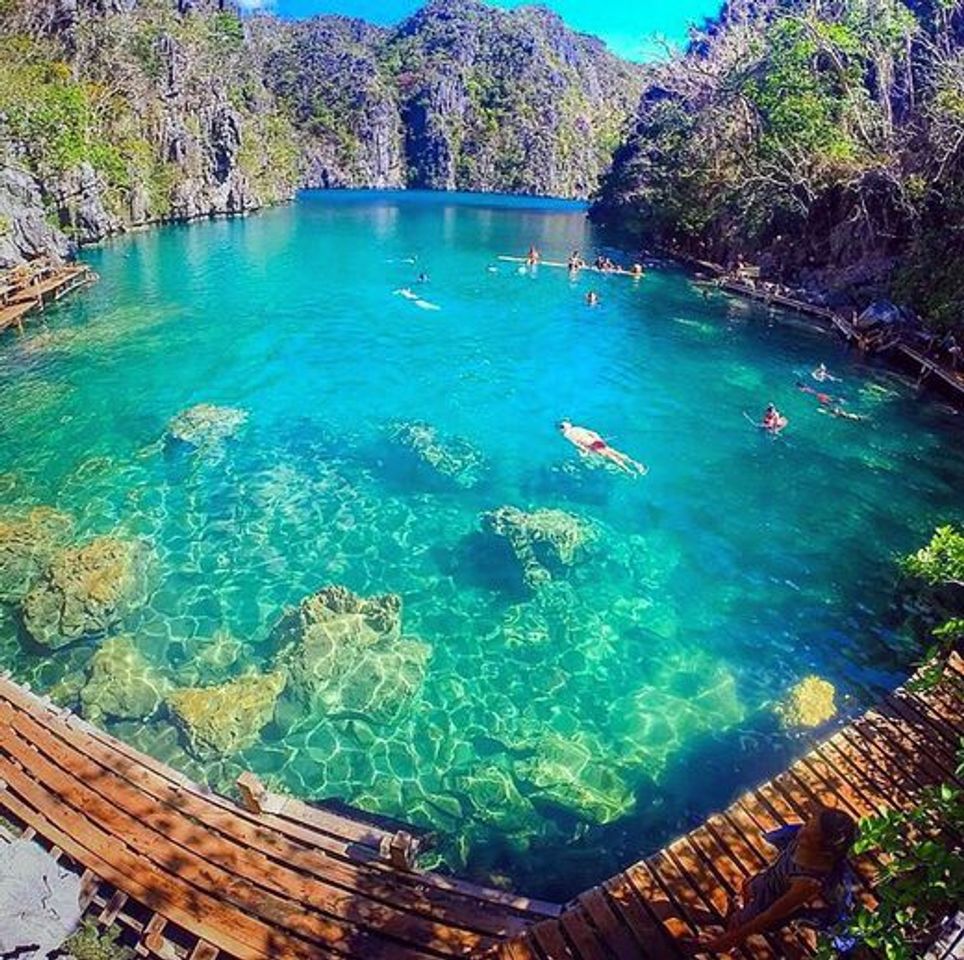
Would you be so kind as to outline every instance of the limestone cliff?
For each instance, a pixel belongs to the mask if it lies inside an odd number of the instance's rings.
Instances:
[[[586,197],[603,174],[642,88],[641,70],[614,57],[599,40],[570,31],[557,16],[537,7],[504,12],[473,0],[435,0],[396,28],[386,29],[334,15],[296,23],[267,16],[244,18],[227,0],[0,0],[0,267],[45,250],[62,256],[69,242],[91,242],[138,224],[244,213],[287,198],[300,186],[459,189]]]

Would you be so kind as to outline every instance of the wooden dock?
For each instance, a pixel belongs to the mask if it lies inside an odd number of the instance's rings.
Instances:
[[[24,318],[33,311],[43,311],[48,303],[57,301],[77,289],[95,281],[98,277],[86,264],[72,263],[57,265],[45,260],[9,272],[0,279],[0,332],[14,326],[22,334]]]
[[[802,820],[815,800],[860,816],[912,805],[926,786],[944,781],[964,786],[954,759],[964,733],[964,661],[954,654],[942,685],[922,695],[901,687],[769,782],[748,792],[693,831],[560,907],[408,867],[405,833],[264,791],[252,777],[240,778],[245,807],[217,795],[7,679],[0,679],[0,813],[83,877],[85,915],[102,926],[118,923],[141,956],[170,960],[315,958],[321,960],[439,960],[455,957],[532,960],[679,960],[679,939],[717,930],[745,879],[759,871],[774,855],[763,833]],[[813,955],[814,933],[790,928],[750,939],[735,955],[744,960],[793,960]],[[859,899],[872,906],[878,862],[867,856],[855,860]]]
[[[87,915],[102,925],[117,923],[138,943],[140,955],[172,960],[291,958],[379,960],[441,960],[445,957],[491,957],[500,943],[521,933],[532,923],[558,914],[559,907],[391,863],[404,858],[404,836],[288,798],[247,790],[254,812],[208,791],[169,768],[4,679],[0,681],[0,812],[83,876]]]
[[[572,900],[559,917],[539,923],[502,948],[501,960],[678,960],[685,955],[679,948],[679,939],[721,933],[721,923],[746,879],[759,871],[776,853],[763,838],[764,833],[803,820],[814,801],[841,808],[856,818],[913,805],[926,786],[942,782],[964,787],[954,758],[964,736],[964,659],[954,654],[940,688],[918,695],[903,687],[883,699],[882,703],[832,736],[771,781],[743,795],[725,810],[709,817],[703,825],[661,850]],[[808,929],[791,927],[766,936],[753,936],[734,955],[744,960],[792,960],[813,955],[816,935]],[[880,863],[865,855],[852,863],[859,879],[858,900],[874,906],[873,886]]]

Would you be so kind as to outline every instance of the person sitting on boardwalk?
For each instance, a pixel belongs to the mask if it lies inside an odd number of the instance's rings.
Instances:
[[[687,946],[691,953],[723,953],[741,945],[749,936],[776,930],[791,922],[799,921],[827,930],[845,918],[850,906],[848,899],[853,883],[853,875],[847,862],[847,855],[856,837],[857,827],[853,819],[842,811],[818,805],[808,820],[802,825],[789,826],[765,835],[766,840],[780,851],[770,865],[744,883],[741,906],[730,913],[725,934],[706,941],[688,941]]]
[[[582,455],[595,455],[614,463],[623,470],[630,473],[634,470],[640,475],[648,474],[648,467],[612,447],[596,432],[583,427],[575,426],[568,420],[563,420],[558,425],[561,432],[565,438],[575,445]]]

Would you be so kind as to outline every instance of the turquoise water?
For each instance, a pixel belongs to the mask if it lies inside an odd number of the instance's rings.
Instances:
[[[271,632],[284,610],[329,583],[367,595],[395,592],[403,599],[403,631],[431,648],[423,685],[398,718],[277,715],[249,749],[215,762],[193,759],[166,714],[108,724],[115,733],[221,787],[245,767],[304,797],[338,798],[439,831],[436,859],[460,873],[558,898],[570,894],[658,844],[804,749],[805,737],[779,729],[772,706],[808,673],[832,680],[845,715],[903,676],[917,653],[892,627],[893,557],[923,541],[937,522],[963,518],[964,447],[956,417],[894,374],[868,365],[790,318],[715,294],[706,299],[679,269],[658,265],[641,282],[541,268],[531,273],[496,258],[536,244],[553,259],[599,247],[578,206],[468,196],[305,194],[297,204],[245,220],[212,222],[137,234],[85,254],[103,279],[0,347],[0,504],[8,513],[43,504],[73,515],[78,540],[98,533],[142,539],[150,546],[149,598],[118,627],[169,684],[216,683],[272,664]],[[549,583],[530,590],[505,540],[483,532],[479,516],[502,505],[566,510],[592,528],[592,541],[571,566],[554,565]],[[44,652],[21,637],[15,606],[0,607],[0,664],[45,690],[82,680],[97,640]],[[249,417],[233,439],[199,452],[162,439],[172,417],[200,401],[244,409]],[[593,428],[651,467],[643,479],[583,463],[554,427],[562,416]],[[392,438],[399,422],[429,423],[472,469],[455,477],[417,460]],[[866,423],[824,417],[794,383],[821,359],[845,380],[835,388]],[[791,419],[784,438],[772,442],[746,421],[772,399]],[[583,303],[590,287],[602,294],[597,309]],[[411,287],[424,305],[392,291]]]

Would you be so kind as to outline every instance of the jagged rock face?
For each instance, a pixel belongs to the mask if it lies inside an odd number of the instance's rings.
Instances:
[[[273,672],[267,674],[246,676],[218,686],[190,688],[172,691],[165,701],[174,719],[184,733],[188,749],[201,761],[233,755],[257,742],[260,731],[271,721],[277,701],[285,687],[286,679],[282,672]]]
[[[25,52],[16,59],[42,70],[52,62],[65,68],[44,80],[57,98],[78,105],[69,142],[85,147],[51,151],[22,116],[43,114],[0,111],[0,142],[25,145],[8,165],[37,178],[39,196],[28,180],[14,185],[20,207],[16,228],[0,219],[0,264],[34,256],[39,250],[66,250],[66,239],[45,225],[44,210],[57,213],[63,233],[79,243],[95,241],[135,224],[244,213],[293,196],[296,186],[453,188],[585,197],[594,189],[642,86],[641,70],[611,56],[599,41],[570,32],[556,15],[532,8],[504,12],[476,2],[434,2],[392,31],[338,16],[297,23],[262,16],[240,21],[232,5],[213,0],[7,0],[0,26],[0,43]],[[0,57],[0,87],[17,85],[19,64]],[[111,110],[93,101],[103,89],[111,90]],[[0,216],[11,187],[0,184]]]
[[[467,0],[460,2],[433,2],[392,31],[376,30],[358,21],[328,16],[283,29],[268,42],[261,33],[258,44],[272,48],[264,55],[267,83],[291,110],[305,138],[307,180],[316,185],[377,186],[488,190],[587,197],[605,168],[624,122],[635,108],[642,85],[642,72],[610,55],[599,41],[571,32],[556,15],[537,9],[502,11]]]
[[[557,509],[541,509],[527,513],[513,506],[504,506],[481,515],[481,524],[483,531],[505,539],[520,566],[524,583],[531,589],[537,589],[550,582],[555,572],[576,562],[586,547],[594,538],[594,531],[590,524],[576,516]]]
[[[72,252],[72,246],[64,235],[48,223],[44,215],[43,198],[39,182],[30,174],[20,169],[3,165],[0,161],[0,269],[11,267],[24,259],[47,255],[59,260],[68,257]]]
[[[56,550],[66,542],[72,527],[72,519],[68,516],[48,508],[35,508],[25,515],[0,515],[0,602],[20,602],[50,563]]]
[[[146,719],[155,713],[163,700],[169,685],[145,659],[138,649],[133,638],[124,635],[105,639],[89,663],[87,681],[79,694],[85,717],[95,722],[103,719]]]
[[[297,610],[284,617],[274,632],[274,641],[280,648],[274,667],[286,674],[289,680],[285,698],[290,703],[283,715],[293,726],[303,717],[315,723],[320,715],[333,718],[358,717],[376,725],[397,723],[422,687],[430,650],[425,644],[401,636],[401,600],[396,594],[363,599],[343,587],[333,586],[305,599]]]
[[[145,600],[145,581],[146,551],[142,544],[101,537],[81,546],[64,549],[55,554],[48,568],[23,600],[22,611],[24,627],[33,640],[41,645],[55,649],[85,637],[105,632]]]

